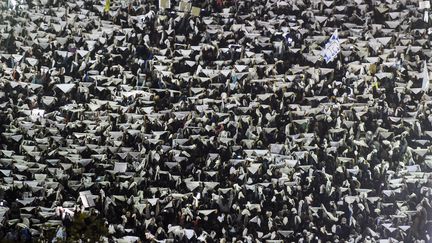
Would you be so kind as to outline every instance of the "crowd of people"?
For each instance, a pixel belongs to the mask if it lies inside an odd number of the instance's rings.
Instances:
[[[90,0],[26,0],[14,2],[1,2],[0,32],[0,241],[31,242],[41,239],[51,242],[68,242],[76,232],[70,227],[80,214],[90,214],[100,219],[107,230],[98,240],[111,242],[432,242],[431,172],[432,102],[429,89],[429,61],[432,56],[429,21],[429,1],[397,0],[211,0],[186,2],[177,0],[164,1],[136,0],[113,0],[106,2]],[[341,51],[329,64],[320,55],[330,35],[338,33]],[[83,232],[77,232],[84,242],[87,238]],[[50,229],[56,231],[54,236],[48,234]]]

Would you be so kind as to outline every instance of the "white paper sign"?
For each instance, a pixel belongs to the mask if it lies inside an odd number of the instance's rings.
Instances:
[[[419,3],[419,9],[430,9],[430,1],[422,1],[420,2]]]
[[[171,8],[171,4],[170,0],[159,0],[159,8],[162,9],[167,9]]]

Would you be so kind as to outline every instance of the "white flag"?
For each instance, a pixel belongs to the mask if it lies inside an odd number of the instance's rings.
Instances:
[[[422,81],[422,89],[427,92],[429,89],[429,82],[430,84],[429,74],[426,61],[424,61],[422,76],[423,80]]]

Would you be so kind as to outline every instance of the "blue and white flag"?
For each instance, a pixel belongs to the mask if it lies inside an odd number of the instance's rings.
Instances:
[[[326,42],[325,48],[322,52],[321,54],[326,62],[327,63],[331,62],[337,55],[340,51],[340,43],[337,30],[336,29],[327,43]]]

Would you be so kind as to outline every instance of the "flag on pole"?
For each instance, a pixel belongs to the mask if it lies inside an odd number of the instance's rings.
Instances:
[[[427,67],[427,63],[428,62],[424,61],[422,76],[423,80],[422,81],[422,88],[426,93],[429,89],[429,85],[430,81],[428,68]]]
[[[104,12],[109,12],[110,10],[110,0],[106,0],[104,8]]]
[[[337,55],[340,51],[340,43],[337,30],[335,30],[335,31],[332,35],[327,43],[326,42],[325,48],[322,52],[321,54],[326,62],[327,63],[331,62]]]

